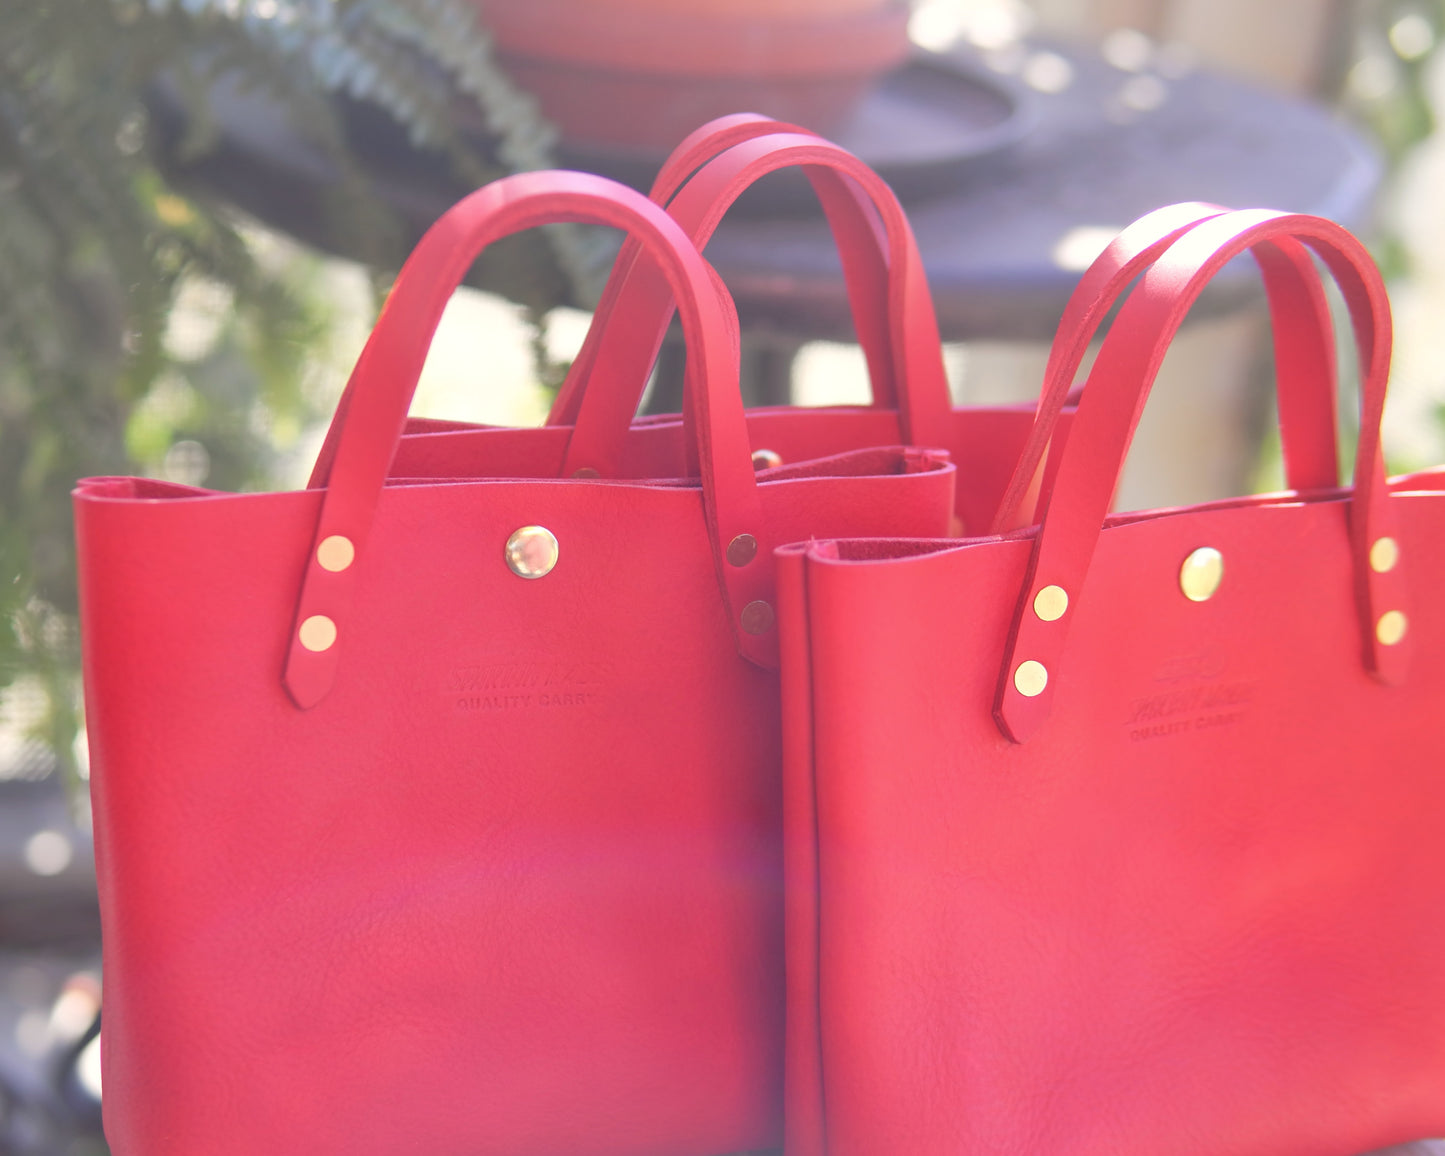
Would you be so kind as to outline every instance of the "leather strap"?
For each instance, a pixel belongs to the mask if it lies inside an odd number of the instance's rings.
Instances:
[[[1361,430],[1349,516],[1350,545],[1365,668],[1390,685],[1404,680],[1411,639],[1387,647],[1376,638],[1376,625],[1385,611],[1406,609],[1400,567],[1378,574],[1369,564],[1370,547],[1380,536],[1394,536],[1380,441],[1380,426],[1390,361],[1391,323],[1385,285],[1365,248],[1342,227],[1319,218],[1258,210],[1230,213],[1201,223],[1174,242],[1131,293],[1103,345],[1073,423],[1035,542],[995,699],[995,716],[1005,736],[1023,743],[1045,724],[1059,677],[1068,677],[1060,662],[1091,561],[1143,405],[1173,337],[1189,309],[1211,278],[1231,259],[1254,247],[1267,272],[1296,269],[1292,255],[1278,249],[1278,241],[1303,242],[1316,252],[1333,274],[1349,307],[1361,369]],[[1039,590],[1049,585],[1062,586],[1071,601],[1065,614],[1048,623],[1030,611]],[[1025,660],[1040,661],[1051,674],[1040,695],[1027,698],[1014,687],[1014,670]],[[1315,405],[1325,405],[1323,390],[1314,391]]]
[[[855,329],[865,353],[876,406],[894,408],[896,402],[885,320],[875,301],[886,275],[882,257],[884,243],[881,224],[866,203],[861,218],[863,226],[873,231],[876,241],[868,245],[866,233],[859,231],[858,215],[846,210],[830,222],[836,235],[859,239],[839,244]],[[740,113],[718,118],[695,130],[669,155],[648,193],[650,199],[665,206],[698,168],[735,145],[777,132],[811,135],[810,130],[754,113]],[[594,320],[545,421],[547,425],[575,425],[596,357],[597,347],[642,247],[630,238],[623,245],[594,311]]]
[[[801,165],[833,221],[861,212],[860,196],[878,211],[887,240],[887,295],[867,308],[872,317],[886,319],[892,358],[891,378],[897,385],[902,441],[912,445],[939,446],[950,443],[951,405],[934,310],[921,259],[908,220],[892,191],[873,171],[842,148],[810,135],[776,133],[734,146],[702,168],[676,196],[668,208],[702,249],[734,200],[761,176],[785,167]],[[636,403],[619,412],[615,403],[628,395],[628,382],[634,398],[640,398],[648,370],[662,342],[672,305],[656,269],[641,260],[634,265],[602,336],[591,375],[592,385],[583,398],[565,469],[594,469],[603,474],[616,467]],[[839,231],[838,240],[846,249],[861,242]],[[876,237],[868,236],[867,252],[876,252]],[[864,300],[855,293],[855,306]]]
[[[1178,238],[1197,224],[1227,211],[1220,207],[1196,202],[1165,207],[1138,219],[1119,234],[1083,275],[1067,304],[1050,351],[1034,426],[999,506],[991,532],[999,534],[1032,522],[1034,500],[1040,497],[1040,468],[1090,342],[1124,290]],[[1274,350],[1286,477],[1291,489],[1302,490],[1333,486],[1339,481],[1334,388],[1334,341],[1328,302],[1305,249],[1286,240],[1276,252],[1289,254],[1288,268],[1273,260],[1261,266],[1274,325]]]
[[[311,708],[330,691],[347,640],[353,589],[365,567],[368,537],[416,383],[442,311],[463,276],[488,244],[522,229],[559,221],[613,226],[635,233],[661,265],[678,305],[694,371],[689,376],[699,420],[695,424],[704,506],[720,583],[743,656],[764,666],[776,663],[776,631],[755,635],[742,631],[739,618],[748,603],[772,598],[772,545],[766,538],[737,381],[738,364],[737,321],[730,300],[716,291],[709,267],[671,216],[641,194],[605,178],[582,173],[536,172],[505,177],[464,198],[428,230],[407,261],[351,376],[346,401],[333,420],[336,454],[303,577],[284,676],[288,692],[299,707]],[[318,546],[333,534],[346,537],[354,549],[354,562],[337,573],[323,568],[318,559]],[[328,617],[336,626],[336,642],[318,653],[300,643],[300,624],[317,615]],[[737,567],[726,561],[726,545],[746,533],[760,543],[751,560]]]

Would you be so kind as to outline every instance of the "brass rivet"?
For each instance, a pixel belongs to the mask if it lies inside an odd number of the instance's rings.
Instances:
[[[1224,560],[1219,550],[1209,547],[1202,547],[1193,551],[1186,559],[1181,568],[1179,579],[1181,591],[1190,601],[1201,602],[1208,600],[1215,594],[1221,583],[1224,569]]]
[[[774,611],[768,602],[760,600],[749,602],[740,614],[740,624],[745,633],[752,635],[760,635],[768,631],[774,623]]]
[[[1397,563],[1399,558],[1399,548],[1397,543],[1393,538],[1385,536],[1376,540],[1371,547],[1369,557],[1371,568],[1378,573],[1385,573],[1391,571]]]
[[[600,473],[596,468],[583,466],[574,471],[573,477],[577,479],[596,479],[600,477]]]
[[[557,563],[559,552],[559,545],[555,536],[545,527],[532,525],[523,527],[514,532],[507,541],[505,553],[508,566],[518,576],[527,579],[538,579],[550,573]]]
[[[758,545],[756,538],[750,534],[744,533],[735,537],[730,543],[727,549],[726,556],[729,563],[735,567],[743,567],[753,560],[757,553]]]
[[[299,640],[306,649],[313,652],[322,652],[331,648],[337,637],[337,628],[332,619],[323,615],[313,615],[303,621],[299,630]]]
[[[340,572],[345,570],[354,562],[355,552],[353,544],[347,537],[340,535],[330,535],[321,541],[316,552],[317,561],[322,568],[331,572]]]
[[[1033,606],[1036,616],[1043,621],[1050,622],[1056,621],[1064,615],[1068,606],[1068,595],[1062,587],[1055,585],[1048,585],[1039,590],[1034,601]]]
[[[769,449],[760,449],[753,452],[751,456],[752,464],[755,470],[759,470],[775,468],[783,464],[783,459],[777,452]]]
[[[1032,698],[1041,694],[1047,685],[1048,673],[1043,664],[1035,660],[1026,660],[1017,667],[1014,676],[1014,685],[1021,695]]]
[[[1400,642],[1407,632],[1408,622],[1406,615],[1402,612],[1397,610],[1386,611],[1379,619],[1376,628],[1376,636],[1381,645],[1392,646]]]

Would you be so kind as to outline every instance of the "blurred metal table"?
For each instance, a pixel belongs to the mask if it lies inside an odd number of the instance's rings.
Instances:
[[[1078,274],[1091,256],[1090,238],[1113,232],[1154,207],[1186,200],[1210,201],[1233,208],[1266,207],[1323,215],[1354,227],[1364,220],[1381,175],[1380,160],[1359,134],[1319,106],[1198,69],[1172,79],[1120,71],[1089,50],[1020,47],[1020,70],[1040,72],[1062,87],[1051,93],[1034,91],[1012,76],[996,78],[1027,126],[1014,141],[957,168],[946,181],[911,188],[894,177],[917,235],[946,341],[985,338],[1048,339]],[[726,221],[707,253],[732,290],[746,323],[773,325],[786,332],[841,336],[848,332],[846,303],[825,223],[814,219]],[[1227,280],[1215,306],[1229,309],[1250,280],[1243,276]],[[977,56],[958,54],[942,59],[967,74],[978,74]],[[847,128],[835,138],[853,148]],[[875,165],[891,178],[889,164]]]
[[[1272,207],[1323,215],[1353,226],[1363,222],[1381,174],[1380,160],[1356,132],[1319,106],[1206,71],[1180,68],[1133,72],[1111,66],[1093,49],[1022,43],[987,59],[969,50],[922,55],[891,77],[831,137],[876,167],[897,189],[918,235],[945,340],[990,339],[1048,340],[1081,269],[1109,234],[1153,207],[1185,200],[1211,201],[1231,207]],[[792,355],[807,340],[851,335],[840,267],[822,214],[799,198],[800,177],[791,188],[782,183],[752,191],[719,230],[707,253],[734,294],[743,326],[749,401],[770,402],[786,398]],[[198,160],[172,163],[173,174],[205,185],[287,232],[344,255],[358,255],[357,239],[340,234],[326,211],[327,166],[287,123],[284,110],[260,95],[229,90],[218,87],[219,148]],[[363,115],[352,135],[380,192],[416,235],[466,190],[393,133],[370,132]],[[1201,302],[1200,313],[1233,311],[1258,298],[1253,273],[1244,267],[1224,271]],[[661,158],[565,155],[561,158],[646,185]],[[659,389],[654,408],[675,408],[675,389]],[[481,286],[507,295],[509,286],[482,279]]]

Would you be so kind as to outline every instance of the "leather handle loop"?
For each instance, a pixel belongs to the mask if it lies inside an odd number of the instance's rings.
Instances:
[[[1279,242],[1308,244],[1332,273],[1349,308],[1361,369],[1361,430],[1349,516],[1350,545],[1365,667],[1386,684],[1404,680],[1410,638],[1387,645],[1377,638],[1376,626],[1384,612],[1404,608],[1404,592],[1399,568],[1376,573],[1369,561],[1371,545],[1382,536],[1393,536],[1379,432],[1390,362],[1391,322],[1385,286],[1366,249],[1342,227],[1319,218],[1258,210],[1228,213],[1195,226],[1169,247],[1129,296],[1099,354],[1060,459],[1057,479],[1045,508],[1008,641],[993,710],[1001,731],[1015,742],[1024,742],[1045,724],[1059,679],[1068,677],[1060,665],[1070,624],[1085,593],[1086,577],[1141,409],[1175,333],[1206,284],[1229,260],[1255,247],[1267,268],[1278,272],[1298,268]],[[1068,594],[1068,610],[1048,621],[1032,611],[1037,596],[1046,586],[1059,586]],[[1049,675],[1041,691],[1030,698],[1019,691],[1014,674],[1026,661],[1041,663]]]
[[[860,337],[871,349],[886,348],[889,361],[886,378],[896,385],[903,441],[921,446],[948,444],[951,404],[932,301],[916,242],[898,199],[876,173],[844,149],[809,134],[774,133],[733,146],[694,175],[671,202],[668,210],[683,224],[698,247],[704,248],[722,217],[738,196],[763,175],[785,167],[802,166],[823,205],[847,263],[863,262],[872,270],[866,278],[849,269],[849,281]],[[627,428],[670,319],[671,305],[656,271],[640,260],[633,265],[602,334],[567,455],[567,471],[585,467],[605,473],[616,470]],[[876,217],[883,229],[887,258],[869,220]],[[619,411],[617,401],[630,395],[633,403]],[[846,232],[840,222],[853,222]]]
[[[690,133],[667,158],[648,192],[648,198],[665,207],[693,173],[719,154],[737,144],[776,132],[810,133],[807,129],[755,113],[739,113],[716,118]],[[631,238],[624,242],[594,311],[594,319],[547,416],[546,425],[575,425],[590,378],[604,327],[616,308],[617,300],[641,251],[641,246]]]
[[[1271,314],[1276,320],[1274,349],[1286,477],[1291,489],[1306,490],[1339,484],[1336,421],[1333,327],[1324,290],[1303,247],[1282,241],[1271,260],[1260,263]],[[1050,350],[1034,425],[999,506],[991,531],[998,534],[1029,524],[1033,515],[1031,498],[1041,498],[1040,469],[1088,348],[1106,316],[1136,277],[1191,228],[1228,210],[1204,203],[1184,203],[1155,210],[1124,229],[1085,272],[1068,301]]]
[[[741,613],[750,603],[771,598],[772,552],[765,535],[737,380],[738,363],[737,322],[730,300],[716,291],[707,264],[674,220],[646,197],[614,181],[583,173],[537,172],[505,177],[464,198],[428,230],[407,261],[351,376],[345,405],[338,408],[335,459],[303,577],[283,683],[299,707],[312,707],[330,691],[351,623],[349,613],[357,573],[364,570],[368,538],[415,387],[443,309],[469,267],[488,245],[512,232],[556,221],[621,227],[641,239],[661,267],[675,297],[695,369],[689,376],[700,421],[695,423],[704,505],[720,582],[743,656],[766,666],[775,663],[775,630],[752,634],[740,629]],[[347,539],[355,560],[337,571],[324,568],[318,555],[322,543],[335,536]],[[746,533],[760,542],[753,561],[737,567],[725,561],[726,544]],[[315,650],[303,644],[304,624],[319,619],[328,623]]]
[[[692,173],[728,147],[774,132],[810,133],[807,129],[754,113],[739,113],[717,118],[695,130],[670,154],[647,196],[664,207]],[[600,339],[633,264],[642,250],[641,243],[630,237],[625,240],[594,311],[594,319],[545,420],[546,426],[574,425],[588,384]],[[335,450],[334,423],[323,443],[307,485],[313,489],[326,486]],[[892,382],[882,377],[889,364],[887,347],[875,350],[865,342],[871,380],[886,393],[886,404],[893,405]],[[850,287],[881,284],[885,273],[861,268],[855,274],[845,255],[845,279]],[[633,383],[627,382],[627,396],[613,403],[620,410],[636,411]],[[860,300],[854,309],[856,326],[879,312]],[[856,261],[865,262],[869,256],[866,246],[848,246]],[[339,399],[338,408],[344,408],[349,402],[349,386]],[[842,228],[856,227],[840,222]]]
[[[810,129],[763,115],[745,112],[716,118],[690,133],[669,156],[651,186],[648,197],[666,206],[692,175],[709,161],[735,145],[772,133],[791,133],[811,136],[815,134]]]

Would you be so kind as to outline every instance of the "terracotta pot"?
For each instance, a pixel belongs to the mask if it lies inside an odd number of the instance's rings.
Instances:
[[[670,15],[684,9],[689,16],[729,17],[756,20],[812,18],[854,14],[884,7],[880,0],[601,0],[592,7],[609,8],[622,11]]]
[[[664,151],[709,118],[743,110],[764,113],[826,133],[841,122],[875,79],[908,57],[907,7],[896,0],[693,0],[683,9],[673,0],[488,0],[483,11],[504,66],[520,86],[534,94],[569,143]]]

